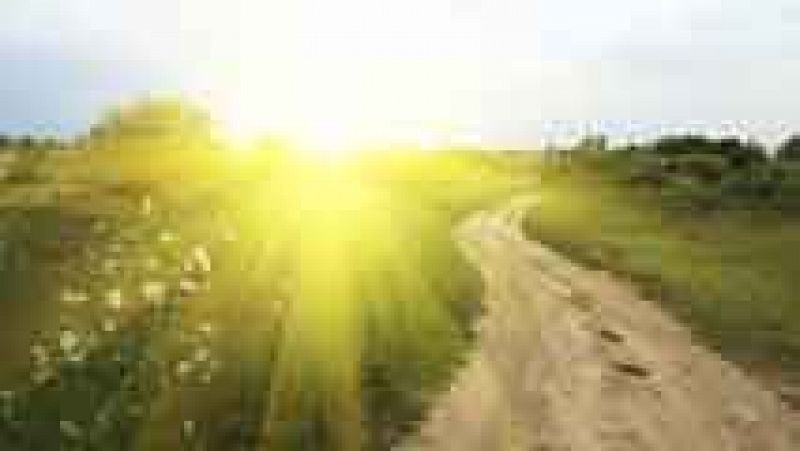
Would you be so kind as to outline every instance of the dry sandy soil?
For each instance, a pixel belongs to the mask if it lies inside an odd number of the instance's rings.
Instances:
[[[657,304],[642,300],[634,288],[605,272],[582,269],[538,243],[527,241],[517,227],[524,200],[501,211],[477,213],[456,230],[456,238],[468,258],[481,270],[486,286],[487,315],[481,320],[478,343],[469,365],[459,372],[450,390],[436,400],[418,434],[399,448],[406,450],[748,450],[779,450],[800,449],[800,415],[781,403],[777,395],[693,340],[689,330],[658,309]]]

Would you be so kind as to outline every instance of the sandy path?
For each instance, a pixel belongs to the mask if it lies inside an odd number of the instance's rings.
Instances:
[[[692,341],[688,330],[658,309],[655,303],[640,300],[633,288],[602,272],[582,269],[538,244],[525,240],[516,226],[522,207],[513,205],[504,211],[477,213],[456,231],[456,237],[468,258],[480,269],[486,282],[487,315],[481,320],[479,340],[471,363],[458,374],[451,390],[437,399],[418,435],[404,444],[403,449],[461,450],[777,450],[800,449],[799,414],[789,412],[772,392],[766,391],[736,368]]]

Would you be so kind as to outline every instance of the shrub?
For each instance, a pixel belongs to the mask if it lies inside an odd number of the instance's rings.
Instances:
[[[776,154],[776,158],[780,160],[789,161],[800,161],[800,135],[793,135],[779,146]]]
[[[709,184],[714,184],[719,182],[728,167],[726,159],[718,155],[708,154],[689,154],[680,156],[675,159],[679,172],[684,175],[689,176],[702,183]]]

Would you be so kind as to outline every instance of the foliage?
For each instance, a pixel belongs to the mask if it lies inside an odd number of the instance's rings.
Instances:
[[[746,167],[752,164],[764,163],[767,159],[766,152],[762,145],[755,142],[743,142],[735,138],[724,138],[717,140],[698,135],[688,135],[680,136],[670,135],[659,139],[645,148],[663,157],[671,158],[676,156],[697,154],[706,155],[718,155],[724,158],[731,167],[738,168]]]
[[[192,172],[208,173],[211,168],[219,164],[218,145],[214,137],[211,120],[205,111],[180,99],[164,98],[149,98],[110,110],[100,122],[91,127],[87,145],[90,151],[90,164],[99,177],[110,179],[136,179],[153,182],[160,180],[180,178],[192,179]]]
[[[573,158],[568,170],[554,166],[544,168],[542,203],[527,220],[526,233],[588,264],[603,267],[633,278],[647,294],[692,326],[705,341],[720,350],[724,356],[749,367],[774,367],[783,372],[783,383],[800,384],[800,310],[795,302],[798,283],[796,268],[800,231],[800,172],[795,164],[784,159],[746,158],[747,164],[730,157],[730,150],[722,151],[719,142],[695,137],[686,140],[669,137],[655,143],[627,151],[606,152],[603,163]],[[738,146],[728,142],[727,149]]]
[[[594,172],[596,176],[624,187],[630,185],[642,188],[648,187],[660,195],[659,201],[663,206],[700,211],[739,209],[771,209],[793,214],[798,211],[793,189],[796,173],[789,161],[767,158],[765,149],[758,143],[741,141],[730,138],[715,140],[704,137],[691,136],[666,136],[650,144],[627,147],[600,154],[586,154],[578,148],[561,152],[567,154],[574,154],[569,158],[562,158],[568,165],[561,170],[581,173]]]
[[[14,351],[5,357],[0,412],[0,446],[13,448],[136,449],[261,449],[387,449],[414,428],[434,393],[445,389],[474,337],[474,323],[481,310],[481,279],[459,254],[450,236],[452,227],[465,213],[507,195],[513,185],[482,156],[455,152],[431,155],[402,152],[329,165],[287,154],[245,157],[229,153],[225,164],[199,165],[204,153],[190,144],[160,147],[161,137],[127,137],[118,119],[113,127],[97,128],[87,152],[71,155],[70,165],[56,165],[57,179],[48,186],[62,193],[45,207],[46,215],[30,214],[8,206],[0,210],[0,236],[14,269],[0,273],[0,317],[13,319],[17,326],[7,332]],[[186,178],[168,178],[161,158],[179,152]],[[187,262],[199,246],[211,263],[200,275]],[[96,170],[86,179],[70,174],[88,163]],[[138,151],[152,147],[161,153],[144,164]],[[101,176],[111,170],[120,174],[111,185]],[[137,165],[157,165],[158,172],[143,173]],[[196,334],[211,329],[207,339]]]
[[[785,161],[796,161],[800,160],[800,135],[793,135],[781,144],[778,148],[776,155],[777,159]]]
[[[18,139],[17,144],[21,149],[27,150],[35,148],[37,144],[36,138],[30,135],[24,135]]]
[[[16,152],[16,157],[9,165],[6,170],[5,181],[8,183],[18,183],[22,184],[29,183],[34,183],[40,180],[43,176],[42,167],[46,157],[45,150],[41,149],[24,149]]]
[[[608,140],[606,136],[602,135],[593,135],[591,136],[586,136],[576,145],[575,150],[589,152],[601,152],[607,150],[608,146]]]

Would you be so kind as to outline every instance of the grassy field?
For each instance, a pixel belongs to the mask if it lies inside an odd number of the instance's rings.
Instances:
[[[797,258],[800,253],[800,216],[782,208],[770,208],[769,202],[709,208],[707,200],[699,208],[695,198],[668,185],[656,187],[631,183],[626,174],[638,168],[635,159],[620,154],[582,163],[577,161],[546,170],[541,192],[542,202],[528,217],[525,229],[529,235],[592,267],[610,269],[632,279],[649,298],[656,300],[682,320],[692,326],[701,340],[722,352],[725,357],[753,369],[771,383],[796,385],[800,380],[800,306],[797,295],[800,285]],[[703,188],[715,192],[716,184]]]
[[[0,315],[4,345],[0,353],[0,447],[7,449],[284,449],[384,449],[414,428],[434,392],[445,389],[472,341],[473,325],[481,310],[479,276],[458,254],[450,235],[453,225],[468,212],[501,199],[517,187],[482,156],[446,152],[433,155],[402,152],[329,165],[286,154],[281,158],[204,153],[197,159],[149,159],[131,149],[119,154],[102,148],[68,154],[48,154],[0,187]]]
[[[767,161],[731,171],[715,156],[676,156],[675,172],[665,176],[646,154],[628,152],[549,161],[530,153],[444,151],[429,153],[404,150],[358,155],[335,161],[265,145],[243,154],[203,140],[129,138],[107,133],[75,149],[42,149],[21,159],[7,158],[0,194],[0,354],[0,449],[385,449],[413,430],[435,393],[445,389],[473,343],[475,322],[482,310],[480,277],[458,254],[451,237],[453,226],[471,212],[503,202],[515,193],[539,192],[541,202],[524,223],[527,234],[586,264],[628,276],[648,295],[693,327],[702,340],[776,384],[797,384],[800,373],[800,310],[796,301],[800,222],[789,164],[777,171]]]

